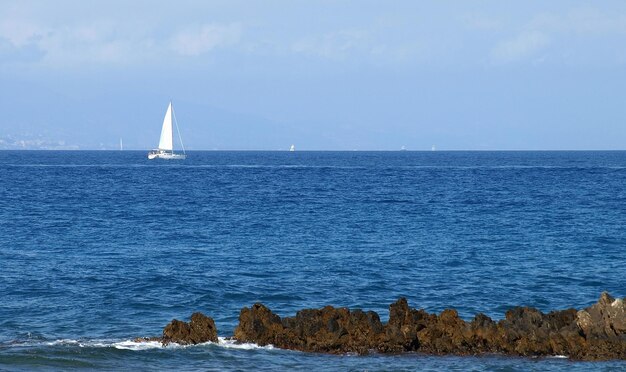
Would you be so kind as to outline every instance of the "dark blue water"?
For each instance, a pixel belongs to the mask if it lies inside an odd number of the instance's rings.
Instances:
[[[624,369],[625,362],[582,363],[550,358],[534,359],[491,357],[462,358],[415,355],[329,356],[223,343],[187,347],[134,347],[126,341],[137,336],[156,336],[172,318],[186,319],[197,310],[214,317],[221,336],[231,336],[241,308],[260,301],[282,316],[293,316],[298,309],[334,305],[378,311],[386,321],[389,304],[404,295],[411,306],[435,312],[454,306],[466,320],[481,311],[498,320],[512,305],[532,305],[544,311],[591,305],[605,289],[618,298],[626,295],[626,152],[191,152],[186,161],[147,161],[145,152],[35,152],[1,151],[0,162],[0,369],[58,369],[79,368],[128,369],[206,369],[477,370]]]

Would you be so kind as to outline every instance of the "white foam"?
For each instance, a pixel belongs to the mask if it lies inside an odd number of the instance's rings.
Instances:
[[[218,343],[208,342],[195,345],[182,345],[175,343],[171,343],[164,345],[159,341],[137,341],[130,339],[123,340],[105,339],[82,340],[68,339],[60,339],[49,341],[27,342],[13,344],[12,346],[17,347],[50,346],[71,346],[99,348],[113,348],[123,350],[142,351],[156,349],[172,349],[194,347],[202,347],[211,346],[220,347],[228,349],[253,350],[257,349],[270,350],[274,349],[273,345],[260,346],[253,343],[240,343],[233,339],[224,337],[218,337]]]
[[[21,341],[16,341],[8,345],[15,347],[27,347],[50,346],[67,346],[90,347],[108,347],[112,346],[115,340],[105,340],[101,339],[87,340],[63,339],[56,339],[58,340],[44,341],[29,341],[31,340],[20,342]]]
[[[81,343],[77,340],[69,339],[58,339],[58,340],[43,342],[43,344],[47,346],[66,345],[78,345]]]
[[[240,343],[232,339],[224,337],[218,337],[218,343],[210,342],[202,343],[195,345],[182,345],[175,343],[170,343],[164,346],[160,341],[141,341],[127,340],[116,342],[111,345],[102,345],[105,346],[112,346],[117,349],[141,351],[142,350],[146,350],[162,348],[178,348],[214,346],[232,349],[250,350],[259,349],[270,350],[275,349],[273,345],[260,346],[253,343]]]
[[[134,351],[155,349],[164,347],[161,342],[157,341],[143,341],[139,342],[131,340],[126,340],[107,345],[102,346],[109,347],[111,346],[117,349],[126,350],[136,350]],[[176,344],[170,344],[165,347],[180,347],[180,345]]]
[[[270,350],[274,349],[274,345],[259,346],[258,344],[250,343],[238,343],[237,341],[223,337],[218,337],[218,341],[217,345],[224,348],[241,349],[245,350],[260,349]]]

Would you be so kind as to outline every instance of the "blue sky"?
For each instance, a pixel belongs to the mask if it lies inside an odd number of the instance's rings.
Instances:
[[[429,150],[433,144],[440,150],[587,149],[626,149],[626,1],[296,1],[0,1],[0,148],[27,148],[116,149],[121,136],[126,148],[147,149],[156,146],[168,100],[172,99],[187,149],[287,149],[293,143],[299,150],[398,150],[402,145],[411,150]]]

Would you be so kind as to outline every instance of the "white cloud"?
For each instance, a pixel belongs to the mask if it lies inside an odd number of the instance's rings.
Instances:
[[[28,59],[29,64],[34,62],[43,66],[61,68],[95,64],[123,64],[141,63],[151,60],[157,60],[173,50],[181,55],[194,56],[206,53],[216,48],[235,44],[241,39],[242,27],[240,23],[220,24],[208,24],[175,30],[168,34],[156,36],[154,25],[142,25],[115,20],[92,20],[88,23],[84,21],[72,23],[52,23],[25,18],[0,17],[0,63],[11,61],[27,61],[22,55],[27,51],[34,56],[38,56],[38,60]]]
[[[1,21],[0,22],[0,37],[8,41],[13,45],[17,47],[21,47],[33,42],[35,40],[42,36],[45,32],[41,27],[31,22],[22,20],[12,19],[6,19]]]
[[[546,47],[551,42],[547,35],[539,31],[525,31],[515,37],[515,38],[504,41],[498,44],[492,51],[492,57],[499,62],[512,62],[535,55],[539,51]]]
[[[78,11],[56,5],[22,5],[28,2],[16,2],[12,10],[4,8],[0,18],[0,63],[9,62],[14,65],[29,64],[34,66],[62,68],[93,64],[153,64],[175,55],[201,58],[207,55],[235,49],[251,55],[281,57],[289,53],[337,61],[364,61],[377,65],[432,62],[439,63],[456,63],[488,60],[503,63],[546,57],[546,61],[554,61],[566,55],[582,60],[623,59],[626,54],[626,42],[620,43],[626,33],[626,15],[598,5],[596,9],[562,7],[564,11],[551,13],[503,12],[496,8],[467,8],[480,10],[446,14],[446,19],[441,18],[443,13],[405,14],[367,16],[361,19],[307,24],[294,19],[284,22],[275,13],[246,18],[240,12],[218,17],[224,21],[210,23],[205,16],[211,12],[189,11],[172,5],[174,10],[191,16],[171,18],[171,22],[163,22],[163,10],[147,11],[145,5],[137,5],[133,11],[112,11],[116,7],[84,5]]]
[[[611,40],[613,47],[610,53],[619,54],[619,50],[626,51],[626,15],[618,13],[611,14],[600,11],[594,8],[575,8],[561,13],[544,13],[536,14],[520,27],[517,36],[500,42],[491,51],[492,60],[499,62],[512,62],[532,58],[533,63],[543,60],[545,56],[571,56],[577,56],[582,60],[586,59],[601,58],[596,48],[594,52],[588,52],[595,47],[594,40]],[[543,56],[538,56],[539,52],[544,52]],[[584,49],[581,45],[587,45]]]
[[[114,22],[93,22],[89,24],[73,24],[50,26],[43,23],[37,24],[28,20],[6,20],[0,20],[0,40],[8,41],[13,47],[14,54],[22,51],[26,48],[38,50],[41,56],[38,62],[45,66],[56,67],[76,66],[81,64],[104,63],[127,63],[143,59],[151,52],[150,47],[152,42],[139,32],[124,32],[124,27]],[[11,56],[5,56],[9,61]]]
[[[340,31],[327,33],[320,36],[313,36],[300,39],[293,43],[291,49],[293,52],[317,56],[329,59],[343,59],[347,57],[349,52],[368,50],[372,49],[370,41],[367,32],[358,30],[342,30]]]
[[[576,8],[562,14],[545,13],[536,15],[528,24],[528,28],[544,30],[557,33],[573,33],[589,35],[626,34],[626,15],[617,13],[613,14],[604,13],[594,8]]]
[[[468,28],[475,30],[491,31],[498,30],[502,28],[502,22],[498,19],[488,16],[484,14],[476,13],[469,13],[462,16],[461,18]]]
[[[141,34],[126,34],[122,31],[118,31],[121,27],[113,23],[100,23],[89,26],[80,26],[57,28],[42,38],[38,44],[47,54],[44,63],[48,65],[55,66],[90,64],[126,64],[145,60],[155,52],[150,48],[152,43]]]
[[[419,37],[412,37],[404,35],[401,31],[373,27],[367,30],[357,29],[348,29],[303,37],[290,44],[289,50],[295,54],[311,56],[331,61],[341,61],[356,60],[380,66],[385,65],[399,65],[427,59],[429,51],[423,40]]]
[[[195,56],[206,53],[220,46],[224,46],[236,44],[240,40],[242,32],[242,26],[238,23],[232,23],[230,24],[207,24],[197,27],[188,28],[179,32],[172,37],[169,42],[171,49],[183,55],[191,56]]]

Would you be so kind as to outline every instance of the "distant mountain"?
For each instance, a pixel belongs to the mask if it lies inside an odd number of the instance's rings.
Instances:
[[[7,135],[3,136],[0,136],[0,150],[77,150],[81,148],[76,145],[66,143],[64,140],[56,140],[39,136],[31,136],[27,135],[23,136],[18,136]]]

